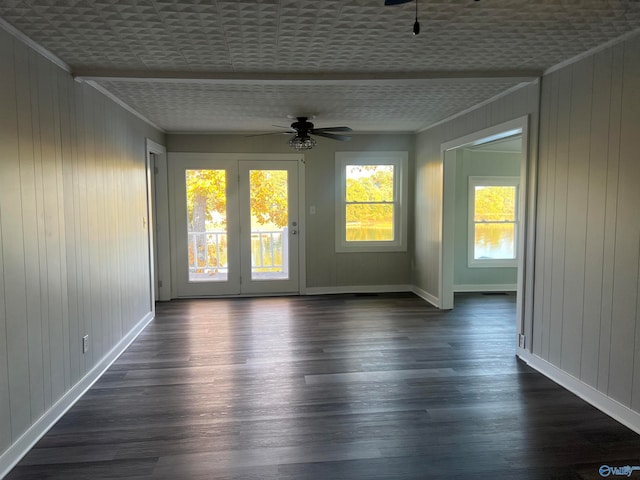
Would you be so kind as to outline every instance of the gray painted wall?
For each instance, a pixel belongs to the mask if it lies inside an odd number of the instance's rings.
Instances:
[[[455,188],[456,198],[455,212],[454,263],[454,290],[456,285],[477,285],[480,291],[483,285],[515,285],[517,281],[517,268],[468,268],[469,195],[469,176],[507,176],[518,177],[520,173],[520,153],[514,153],[475,151],[471,149],[463,149],[456,151],[456,184]]]
[[[409,182],[409,206],[408,251],[388,253],[335,253],[335,190],[336,186],[335,151],[408,151],[410,160],[414,155],[414,135],[391,135],[354,135],[350,142],[338,142],[319,137],[317,146],[305,154],[306,186],[306,263],[307,275],[306,282],[308,288],[326,288],[377,285],[409,285],[411,278],[411,253],[413,249],[413,184]],[[283,135],[248,137],[241,135],[167,135],[167,148],[169,152],[250,153],[293,153],[287,144],[288,137]],[[316,215],[309,215],[309,206],[316,206]],[[410,161],[409,179],[413,179],[414,169]]]
[[[0,272],[0,449],[2,453],[89,371],[151,309],[147,231],[142,227],[146,210],[145,135],[162,142],[161,135],[90,87],[76,82],[65,72],[0,28]],[[90,334],[90,351],[82,355],[81,336]]]
[[[640,332],[639,324],[640,296],[639,266],[640,256],[640,164],[638,157],[640,146],[640,35],[544,77],[542,85],[537,227],[536,234],[535,290],[533,351],[537,355],[626,406],[640,412]]]

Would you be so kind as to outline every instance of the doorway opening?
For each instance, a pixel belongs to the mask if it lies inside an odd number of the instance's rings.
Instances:
[[[440,309],[453,309],[455,292],[515,292],[518,346],[524,348],[525,335],[524,324],[526,247],[527,240],[528,144],[528,117],[523,117],[441,144],[443,163],[443,199],[442,244],[440,270]]]

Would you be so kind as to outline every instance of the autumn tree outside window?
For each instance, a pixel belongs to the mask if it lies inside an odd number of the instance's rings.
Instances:
[[[336,152],[336,170],[338,174],[338,183],[336,203],[336,252],[361,252],[406,251],[407,197],[407,174],[408,156],[407,152]]]

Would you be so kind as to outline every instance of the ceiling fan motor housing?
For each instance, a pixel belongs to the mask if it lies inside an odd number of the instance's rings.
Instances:
[[[297,132],[299,136],[306,137],[309,133],[314,127],[313,123],[307,121],[307,117],[297,117],[297,121],[291,124],[291,128]]]

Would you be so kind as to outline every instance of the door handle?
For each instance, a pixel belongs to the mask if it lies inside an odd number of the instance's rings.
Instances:
[[[297,235],[298,231],[294,229],[292,230],[291,231],[291,235]]]

